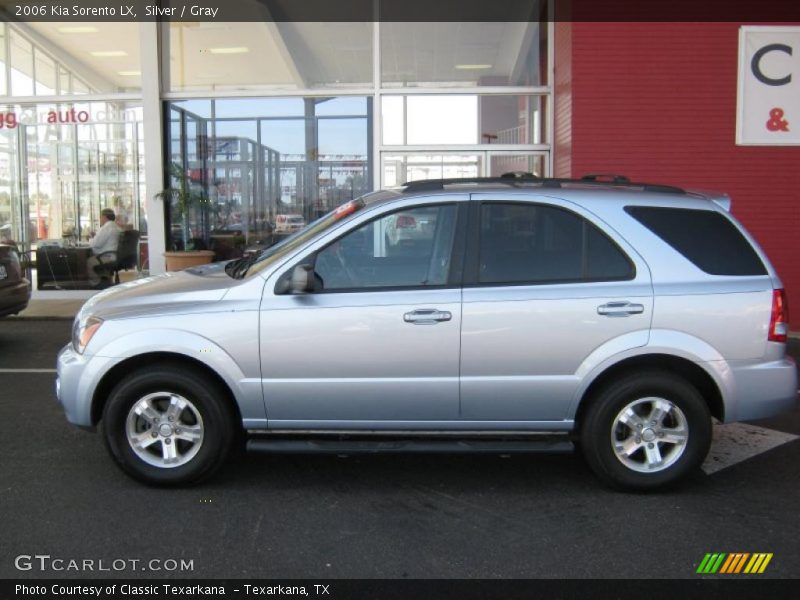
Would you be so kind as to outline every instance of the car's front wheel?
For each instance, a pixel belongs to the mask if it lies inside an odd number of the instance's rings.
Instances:
[[[127,474],[147,483],[161,485],[178,485],[195,483],[212,475],[225,461],[235,443],[237,427],[234,412],[227,397],[212,380],[201,373],[175,366],[153,368],[135,372],[123,379],[113,390],[104,408],[103,425],[107,447],[117,463]]]
[[[649,490],[672,484],[698,468],[708,453],[712,435],[711,419],[707,404],[696,388],[683,378],[668,372],[648,371],[624,377],[607,386],[592,399],[583,418],[580,433],[581,446],[588,464],[599,477],[613,487],[637,490]]]

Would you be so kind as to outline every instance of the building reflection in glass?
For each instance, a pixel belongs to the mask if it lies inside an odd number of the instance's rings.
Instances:
[[[190,100],[171,103],[169,107],[169,146],[168,163],[180,167],[197,194],[203,194],[211,200],[205,205],[194,207],[188,215],[189,237],[193,249],[213,249],[218,261],[239,256],[250,246],[271,244],[341,204],[372,190],[372,101],[365,97],[314,97],[310,98],[290,98]],[[176,250],[182,247],[181,217],[174,206],[170,208],[169,246]]]

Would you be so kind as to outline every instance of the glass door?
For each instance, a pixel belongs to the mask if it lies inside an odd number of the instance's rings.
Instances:
[[[405,182],[426,179],[437,179],[491,177],[497,177],[510,172],[531,173],[540,177],[549,175],[549,154],[545,151],[506,151],[480,150],[472,152],[437,152],[433,150],[429,152],[384,152],[381,156],[382,187],[398,186]]]
[[[486,151],[488,155],[486,176],[495,177],[511,172],[522,173],[530,173],[538,177],[544,177],[548,176],[547,162],[547,153],[543,152],[490,151]]]
[[[426,179],[465,178],[482,176],[485,159],[485,152],[453,153],[438,153],[434,151],[422,153],[383,153],[382,158],[382,187],[391,187],[400,185],[405,182]]]

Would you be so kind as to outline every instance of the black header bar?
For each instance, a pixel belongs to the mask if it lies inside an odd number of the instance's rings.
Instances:
[[[0,0],[0,20],[77,22],[98,21],[114,21],[235,22],[239,21],[310,22],[509,22],[532,21],[620,22],[696,21],[705,22],[800,23],[800,3],[796,0],[638,0],[553,0],[551,11],[546,0],[41,0]]]

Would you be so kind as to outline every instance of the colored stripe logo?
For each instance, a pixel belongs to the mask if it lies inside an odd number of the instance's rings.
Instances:
[[[767,566],[773,557],[773,553],[706,553],[703,559],[697,569],[696,573],[701,574],[759,574],[764,573]]]

